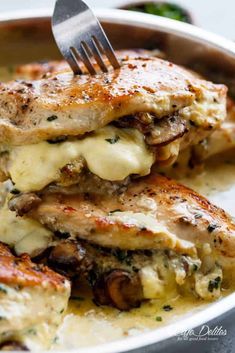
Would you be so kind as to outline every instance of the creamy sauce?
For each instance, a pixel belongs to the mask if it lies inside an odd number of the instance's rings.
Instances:
[[[235,209],[234,205],[235,193],[235,150],[232,150],[224,155],[216,156],[210,160],[207,161],[203,171],[198,173],[192,174],[185,177],[176,177],[180,182],[198,192],[209,199],[209,200],[225,210],[231,215],[235,218]],[[174,173],[172,176],[174,177]]]
[[[177,321],[181,315],[187,316],[192,314],[192,307],[194,312],[209,304],[200,300],[196,301],[189,297],[183,298],[179,296],[168,300],[151,300],[143,304],[140,308],[131,310],[130,312],[121,312],[115,309],[107,307],[101,308],[94,305],[88,292],[80,291],[78,296],[74,295],[75,300],[71,300],[67,314],[62,325],[57,333],[56,343],[51,349],[74,349],[78,347],[90,346],[137,335],[170,323]],[[168,305],[173,310],[167,311],[163,309]]]

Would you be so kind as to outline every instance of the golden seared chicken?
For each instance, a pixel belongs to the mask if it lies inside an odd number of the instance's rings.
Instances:
[[[33,62],[34,63],[20,65],[15,68],[14,73],[17,79],[27,79],[34,80],[43,78],[48,77],[53,74],[59,74],[57,73],[67,72],[71,70],[67,62],[62,60],[58,61],[54,60],[55,61]],[[132,49],[130,50],[126,49],[124,50],[116,50],[116,56],[121,60],[126,59],[132,57],[136,58],[139,57],[155,57],[164,58],[165,54],[157,49],[152,50],[140,49]],[[81,65],[83,72],[86,72],[87,70],[82,62]],[[98,72],[99,71],[97,64],[94,60],[92,65],[95,65]],[[107,65],[110,63],[107,60]],[[108,59],[104,58],[105,61]]]
[[[226,88],[200,79],[192,73],[178,66],[158,58],[136,53],[122,57],[122,65],[120,70],[94,76],[84,75],[74,77],[70,71],[61,73],[50,73],[48,77],[37,80],[25,80],[0,84],[0,118],[1,170],[1,180],[9,178],[14,182],[16,189],[23,192],[38,191],[52,183],[65,186],[77,184],[83,171],[90,172],[104,180],[124,182],[130,176],[143,176],[149,174],[153,164],[162,165],[171,165],[178,156],[180,151],[197,143],[208,136],[221,125],[226,115]]]
[[[98,189],[91,191],[88,185],[82,192],[73,187],[64,189],[52,188],[37,196],[37,202],[27,208],[27,197],[32,198],[33,194],[25,194],[14,197],[9,203],[10,209],[21,215],[25,213],[61,237],[69,238],[54,249],[49,257],[49,262],[55,269],[75,276],[82,272],[89,278],[92,271],[92,284],[97,301],[104,304],[110,303],[120,308],[129,308],[138,304],[141,300],[162,297],[174,294],[179,290],[193,291],[197,296],[207,299],[212,299],[220,295],[220,289],[224,270],[234,266],[235,252],[235,226],[232,220],[224,211],[213,205],[200,195],[174,181],[160,175],[153,175],[128,184],[126,188],[122,187],[109,193]],[[102,298],[100,291],[106,281],[105,277],[110,275],[114,270],[115,286],[122,283],[129,283],[130,289],[121,295],[127,295],[128,304],[117,304],[114,299]],[[127,293],[133,297],[133,293],[139,293],[132,302]],[[116,270],[122,271],[117,274]]]
[[[49,348],[55,336],[58,326],[61,322],[68,303],[70,292],[70,282],[62,276],[54,272],[45,266],[32,263],[28,255],[25,254],[20,257],[15,257],[6,246],[0,243],[0,342],[1,350],[36,350]]]

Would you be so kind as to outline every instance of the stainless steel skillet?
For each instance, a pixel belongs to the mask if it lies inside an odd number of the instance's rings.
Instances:
[[[98,10],[97,14],[115,48],[160,48],[166,53],[168,58],[176,63],[195,68],[200,71],[215,79],[219,76],[219,81],[229,84],[232,93],[235,93],[235,44],[222,38],[192,26],[162,18],[119,10]],[[183,331],[194,328],[209,322],[211,327],[224,324],[229,331],[231,336],[232,331],[233,315],[235,311],[235,293],[225,298],[212,304],[202,311],[180,318],[175,322],[156,330],[123,340],[94,347],[76,350],[80,353],[109,353],[133,351],[141,353],[148,352],[182,352],[188,344],[177,340],[176,335]],[[0,46],[1,50],[0,61],[0,66],[33,61],[34,60],[54,59],[60,57],[53,40],[50,28],[50,17],[51,13],[48,9],[36,13],[29,11],[11,13],[0,15]],[[194,345],[190,343],[190,352],[208,352],[219,351],[214,344],[210,349],[206,342],[199,348],[198,343]],[[232,342],[232,337],[226,338]],[[229,351],[225,347],[223,351]]]

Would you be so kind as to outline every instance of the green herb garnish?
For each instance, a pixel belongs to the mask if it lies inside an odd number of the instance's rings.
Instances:
[[[33,328],[30,329],[26,332],[31,335],[37,335],[37,333],[35,329]]]
[[[130,266],[132,263],[132,255],[127,251],[118,249],[114,249],[116,250],[113,250],[112,254],[116,257],[119,262],[124,263],[122,262],[126,263],[126,265]]]
[[[163,321],[162,320],[162,317],[161,316],[157,316],[155,320],[159,322]]]
[[[209,281],[208,290],[209,292],[213,292],[214,289],[219,289],[221,282],[221,277],[217,276],[219,277],[217,277],[214,279]]]
[[[14,195],[16,195],[20,194],[20,191],[17,189],[15,188],[11,190],[10,193]]]
[[[174,309],[173,308],[171,305],[164,305],[163,308],[164,311],[168,312]]]
[[[49,122],[53,121],[59,118],[55,115],[51,115],[53,116],[49,116],[47,119],[48,123]]]
[[[207,229],[209,233],[212,233],[218,226],[215,224],[211,224],[209,225],[208,225]]]
[[[0,292],[5,293],[3,294],[7,294],[7,292],[8,292],[6,287],[2,284],[0,284]]]
[[[198,214],[195,214],[194,218],[195,216],[195,219],[201,219],[202,218],[202,214],[196,213]]]
[[[118,142],[120,138],[117,134],[116,136],[115,136],[112,138],[105,139],[105,141],[106,141],[111,144],[114,144]]]

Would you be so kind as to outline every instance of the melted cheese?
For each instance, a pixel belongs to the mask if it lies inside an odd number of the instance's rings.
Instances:
[[[0,241],[14,248],[17,255],[21,255],[23,253],[27,253],[33,256],[37,256],[40,252],[48,247],[52,240],[52,234],[49,230],[45,229],[42,225],[35,221],[27,218],[16,217],[16,214],[8,209],[6,205],[0,210]]]
[[[91,135],[81,140],[65,142],[58,144],[51,144],[44,142],[32,145],[20,146],[14,148],[10,153],[9,173],[16,187],[23,192],[40,190],[50,183],[58,179],[60,170],[65,165],[79,158],[84,158],[90,171],[103,179],[111,181],[123,180],[131,174],[138,174],[142,176],[149,174],[151,166],[154,162],[154,156],[147,148],[144,140],[144,136],[136,129],[119,129],[115,127],[108,126],[98,130]]]

